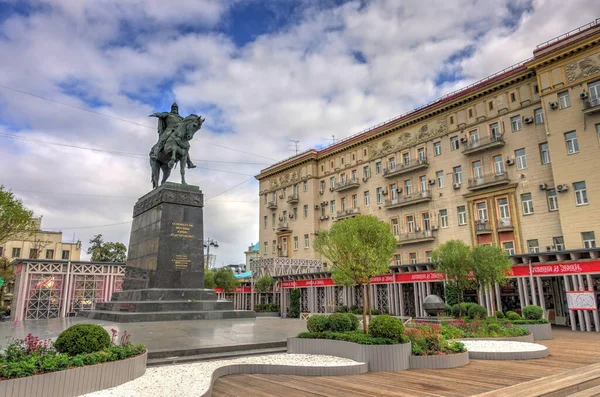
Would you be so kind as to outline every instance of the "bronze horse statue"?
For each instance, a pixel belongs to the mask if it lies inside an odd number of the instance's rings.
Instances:
[[[186,186],[185,177],[185,166],[188,160],[190,146],[189,142],[193,139],[194,135],[201,127],[205,119],[192,113],[185,118],[172,129],[164,132],[160,135],[158,143],[154,146],[150,152],[150,163],[152,171],[152,175],[151,179],[154,189],[159,186],[159,179],[161,169],[163,176],[160,185],[167,181],[170,175],[172,169],[178,162],[180,163],[181,183]]]

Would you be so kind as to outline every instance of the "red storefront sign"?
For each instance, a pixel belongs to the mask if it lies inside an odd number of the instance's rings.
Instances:
[[[590,273],[600,273],[600,261],[594,261],[550,264],[538,264],[532,265],[532,272],[534,276],[555,275]],[[510,277],[530,276],[529,266],[525,265],[513,266],[512,273],[508,276]]]
[[[406,282],[433,281],[445,280],[445,275],[441,273],[431,271],[429,272],[422,272],[406,273],[402,273],[396,274],[396,281],[401,283]]]
[[[251,291],[251,287],[249,286],[244,286],[242,287],[238,287],[233,291],[231,292],[240,293],[250,293]],[[214,288],[215,292],[220,293],[221,293],[224,291],[220,288]]]

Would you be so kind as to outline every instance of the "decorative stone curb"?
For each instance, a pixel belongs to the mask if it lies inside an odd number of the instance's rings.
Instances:
[[[392,345],[363,345],[350,342],[342,341],[318,339],[288,338],[287,349],[287,353],[300,354],[312,354],[333,356],[347,358],[359,362],[368,363],[368,370],[371,372],[390,372],[410,369],[410,364],[409,359],[411,355],[411,343],[398,344]]]
[[[528,342],[502,341],[474,340],[462,340],[468,350],[470,359],[491,360],[519,360],[538,359],[547,357],[549,354],[547,347],[540,344]]]
[[[519,324],[516,326],[527,328],[532,335],[534,340],[552,340],[552,331],[551,324]]]
[[[487,338],[465,338],[455,339],[458,340],[482,340],[503,341],[528,342],[534,343],[534,338],[533,334],[530,333],[530,334],[522,336],[514,337],[509,337]]]
[[[547,357],[549,353],[547,349],[538,351],[518,352],[479,352],[469,351],[469,359],[490,360],[519,360],[538,359]]]
[[[0,381],[0,396],[49,397],[73,397],[117,386],[142,376],[146,371],[147,351],[138,356],[122,360],[75,368],[54,372],[9,380]]]
[[[410,364],[410,369],[444,369],[460,367],[469,364],[469,352],[466,351],[461,353],[445,355],[419,356],[411,355],[409,360]]]
[[[209,388],[202,393],[200,390],[199,397],[210,397],[212,394],[212,389],[215,381],[222,376],[240,374],[274,374],[304,376],[342,376],[363,374],[368,372],[368,363],[360,362],[355,364],[336,366],[302,366],[284,365],[262,364],[232,364],[217,368],[212,374]]]

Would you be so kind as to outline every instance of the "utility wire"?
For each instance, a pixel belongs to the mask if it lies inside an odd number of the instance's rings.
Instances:
[[[69,104],[46,97],[28,92],[24,91],[11,87],[0,84],[0,88],[2,88],[16,92],[25,95],[31,96],[40,99],[44,100],[64,106],[69,107],[101,116],[132,124],[138,126],[151,129],[155,129],[155,127],[150,126],[115,116],[99,112],[91,109]],[[196,140],[212,145],[237,152],[254,156],[274,161],[276,160],[268,157],[249,152],[244,151],[237,149],[214,143],[201,139]]]
[[[85,194],[79,193],[60,192],[44,191],[29,190],[19,189],[13,189],[9,189],[14,192],[32,193],[41,194],[57,195],[74,196],[92,197],[105,198],[111,198],[134,199],[138,199],[138,196],[126,196],[104,195]],[[252,202],[256,202],[256,200],[216,200],[212,202],[224,202],[228,203],[235,202],[239,203]]]

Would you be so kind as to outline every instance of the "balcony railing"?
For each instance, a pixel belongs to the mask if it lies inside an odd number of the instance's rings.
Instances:
[[[275,200],[271,201],[269,201],[267,205],[267,208],[270,209],[276,209],[277,207],[277,201]]]
[[[591,98],[583,101],[583,112],[587,114],[595,113],[600,111],[600,97],[593,97]]]
[[[393,167],[388,168],[384,168],[383,173],[384,177],[391,177],[396,176],[401,174],[419,169],[426,168],[428,167],[428,163],[427,158],[419,158],[411,160],[408,164],[400,163],[402,164],[397,164]]]
[[[337,210],[336,216],[336,220],[343,219],[343,218],[352,217],[357,215],[360,214],[360,208],[356,207],[358,208],[352,208],[344,210],[338,211]]]
[[[495,174],[497,173],[493,173],[484,175],[478,178],[470,178],[468,181],[468,190],[474,190],[481,189],[493,186],[505,184],[509,183],[509,181],[507,173]]]
[[[463,150],[462,154],[469,154],[474,153],[496,147],[505,145],[505,143],[502,135],[495,134],[493,135],[480,137],[477,139],[465,144],[465,148]]]
[[[491,223],[487,220],[475,220],[475,229],[477,234],[485,234],[490,233],[492,232]]]
[[[290,229],[289,225],[287,221],[281,221],[278,223],[277,230],[278,231],[286,231],[290,230]]]
[[[509,231],[513,230],[513,226],[511,218],[502,218],[497,220],[497,227],[498,231]]]
[[[288,195],[287,202],[292,204],[294,203],[298,203],[299,201],[299,196],[297,193],[289,196]]]
[[[402,207],[428,201],[432,199],[431,191],[419,191],[407,196],[401,196],[394,199],[385,200],[385,208],[389,209]]]
[[[358,178],[352,178],[337,182],[334,184],[333,191],[342,191],[358,187],[359,183]]]
[[[409,233],[401,234],[397,236],[398,242],[400,245],[405,244],[411,244],[424,242],[435,241],[435,236],[431,230],[423,230],[425,231],[413,232]]]

